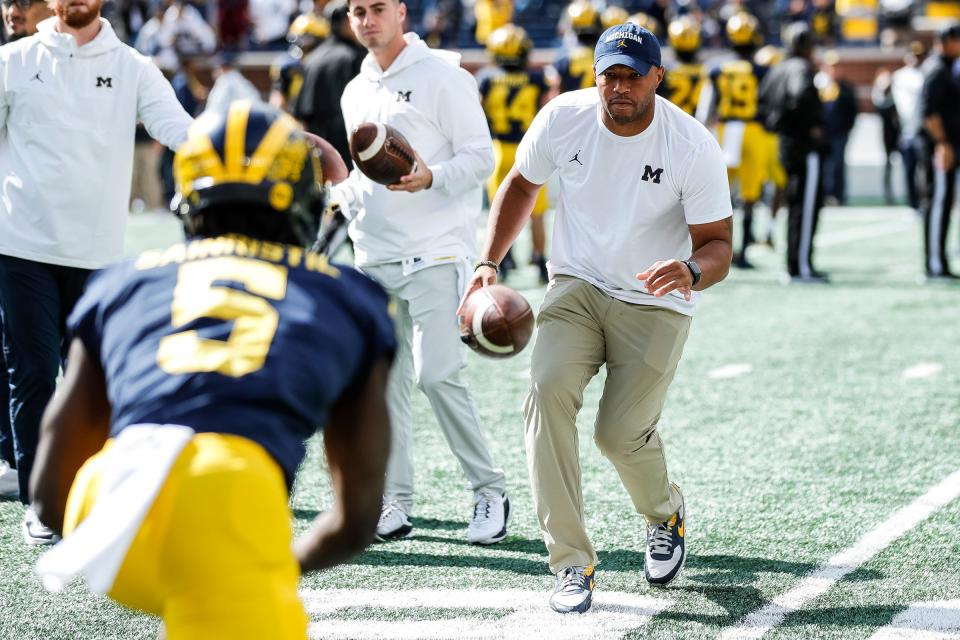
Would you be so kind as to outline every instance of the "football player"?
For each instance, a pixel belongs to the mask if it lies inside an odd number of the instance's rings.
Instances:
[[[648,14],[643,12],[638,12],[628,17],[627,21],[634,23],[646,29],[653,34],[659,40],[661,36],[660,31],[660,23],[655,18]]]
[[[612,26],[625,23],[629,20],[629,16],[627,10],[622,7],[615,5],[608,5],[601,14],[601,23],[604,30]]]
[[[333,265],[302,247],[314,238],[324,201],[321,161],[292,117],[267,106],[237,100],[224,112],[208,112],[196,121],[176,155],[177,213],[182,217],[188,241],[110,267],[93,276],[68,321],[74,336],[64,382],[46,411],[30,490],[42,521],[65,537],[36,567],[51,589],[82,573],[95,590],[131,608],[162,616],[168,638],[306,639],[308,619],[296,592],[300,573],[333,566],[361,550],[372,538],[380,511],[390,437],[384,389],[395,343],[384,290],[352,268]],[[322,426],[334,501],[301,538],[292,541],[289,493],[308,438]],[[347,171],[331,146],[323,146],[324,163],[343,179]]]
[[[765,150],[764,154],[766,161],[765,181],[773,185],[773,191],[770,203],[770,213],[766,233],[766,237],[760,240],[761,244],[765,244],[772,247],[775,233],[776,218],[782,205],[783,197],[787,182],[787,175],[780,158],[779,139],[777,133],[764,127],[763,132]],[[753,60],[760,66],[770,69],[784,60],[784,51],[773,45],[767,45],[760,48],[755,55]]]
[[[544,71],[528,68],[528,56],[533,47],[532,41],[522,27],[509,24],[494,31],[488,39],[487,50],[496,65],[482,70],[478,75],[479,90],[493,141],[495,168],[487,183],[487,193],[491,203],[500,184],[513,166],[517,147],[540,108],[556,94],[555,84],[549,81]],[[531,232],[533,248],[532,262],[538,266],[540,282],[545,285],[548,280],[545,249],[546,237],[543,217],[547,207],[546,189],[542,189],[538,195],[531,220]]]
[[[746,258],[746,248],[753,243],[752,223],[754,206],[760,197],[766,171],[765,139],[761,113],[758,107],[758,89],[767,69],[757,64],[753,59],[761,38],[757,18],[742,11],[727,20],[726,33],[736,55],[735,59],[724,62],[710,70],[709,83],[701,96],[702,105],[718,120],[717,135],[724,152],[731,184],[737,182],[743,211],[741,244],[734,256],[734,265],[744,269],[753,267]]]
[[[700,25],[694,18],[685,15],[673,20],[668,27],[668,40],[676,55],[677,61],[667,69],[664,80],[657,91],[690,115],[696,114],[700,96],[706,77],[705,67],[697,58],[701,43]]]
[[[554,66],[559,76],[559,92],[565,92],[595,86],[595,75],[593,71],[594,57],[594,49],[602,29],[599,12],[589,0],[574,0],[566,9],[565,16],[570,28],[576,37],[577,44],[558,58]]]
[[[287,36],[290,46],[286,52],[275,59],[270,68],[271,88],[269,103],[280,109],[289,111],[303,84],[304,74],[302,58],[324,41],[330,34],[331,29],[329,21],[322,16],[310,12],[301,14],[291,23]]]

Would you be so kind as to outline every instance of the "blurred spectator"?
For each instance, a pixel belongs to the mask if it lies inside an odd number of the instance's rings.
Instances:
[[[297,10],[297,0],[249,0],[248,8],[251,25],[251,50],[281,50],[287,46],[286,37],[292,19]]]
[[[879,31],[879,13],[878,0],[836,0],[836,11],[841,37],[845,43],[871,44],[877,42]]]
[[[913,35],[912,21],[915,3],[910,0],[880,0],[880,17],[883,30],[881,34],[881,44],[885,46],[900,46],[907,43]]]
[[[142,27],[133,47],[144,54],[153,57],[156,64],[165,69],[177,69],[179,63],[178,56],[195,56],[212,54],[216,47],[216,34],[197,8],[180,0],[175,0],[165,8],[159,6],[152,18]]]
[[[892,73],[891,91],[901,126],[901,138],[899,142],[899,148],[904,169],[907,195],[909,206],[920,213],[920,190],[925,181],[923,177],[924,167],[920,161],[923,143],[921,134],[922,118],[919,109],[919,100],[923,86],[923,74],[920,68],[926,54],[926,49],[920,41],[913,41],[904,59],[904,66]]]
[[[122,30],[125,35],[124,41],[132,43],[134,42],[140,30],[151,16],[150,7],[150,3],[146,0],[121,0],[116,3],[115,18],[115,22],[122,24]]]
[[[811,29],[818,44],[834,44],[836,37],[836,33],[837,19],[833,0],[812,0],[811,6],[810,19]]]
[[[217,0],[217,19],[220,42],[225,51],[238,51],[246,45],[250,22],[248,0]]]
[[[236,53],[222,52],[213,60],[213,73],[214,83],[209,92],[204,110],[218,113],[227,111],[228,104],[237,100],[250,100],[256,103],[262,101],[261,93],[235,66]]]
[[[177,71],[171,80],[176,98],[187,113],[192,116],[197,116],[202,110],[203,103],[206,98],[207,90],[197,77],[196,69],[198,60],[190,56],[181,56],[177,65]],[[175,193],[175,188],[172,168],[173,164],[174,152],[168,148],[164,148],[160,163],[160,174],[163,187],[163,201],[169,204]]]
[[[6,30],[7,41],[13,41],[37,33],[37,23],[55,14],[48,5],[45,0],[2,0],[1,5],[4,26]]]
[[[829,149],[824,164],[824,175],[823,179],[825,196],[834,204],[846,205],[846,184],[845,149],[856,118],[857,105],[853,87],[843,78],[842,69],[838,64],[840,56],[834,51],[827,51],[824,55],[822,68],[815,78],[815,83],[824,109],[825,131]]]
[[[331,36],[304,59],[304,84],[292,107],[292,114],[302,122],[307,130],[326,139],[335,147],[348,167],[352,167],[343,115],[341,110],[340,99],[347,84],[359,73],[361,64],[367,52],[358,42],[349,25],[347,4],[343,1],[335,1],[326,6],[325,13],[331,25]]]
[[[513,21],[514,7],[513,0],[476,0],[474,7],[474,14],[476,23],[475,34],[475,39],[478,44],[485,45],[488,37],[495,30]]]
[[[422,37],[430,48],[454,47],[458,44],[459,31],[463,13],[463,3],[459,0],[438,0],[426,5],[423,21]]]
[[[300,15],[293,21],[287,34],[288,50],[272,62],[270,70],[271,82],[270,105],[289,111],[303,84],[303,58],[329,37],[331,29],[329,21],[322,14],[322,2],[318,0],[311,11]]]
[[[900,135],[900,124],[892,93],[892,77],[889,69],[880,69],[877,73],[871,92],[872,104],[876,113],[881,117],[885,158],[883,179],[884,197],[886,205],[894,204],[891,176],[892,170],[892,155],[898,151]]]

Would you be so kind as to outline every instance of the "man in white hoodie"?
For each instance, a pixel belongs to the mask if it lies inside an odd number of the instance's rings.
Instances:
[[[475,228],[481,205],[481,186],[493,169],[492,146],[474,78],[459,66],[459,54],[429,49],[416,35],[402,33],[407,6],[398,0],[349,0],[350,26],[368,52],[359,75],[346,86],[341,104],[348,133],[365,120],[388,123],[404,135],[418,154],[416,170],[388,188],[375,183],[356,170],[334,190],[343,210],[355,213],[349,228],[358,267],[386,287],[395,300],[398,349],[388,391],[393,436],[385,488],[384,505],[376,535],[382,540],[412,536],[413,481],[414,471],[410,398],[413,380],[426,395],[449,444],[474,491],[474,508],[466,539],[472,543],[492,544],[505,538],[510,506],[505,491],[505,474],[494,466],[473,399],[459,373],[464,366],[464,348],[460,345],[456,308],[475,254]]]
[[[192,119],[180,107],[169,84],[151,60],[120,42],[108,22],[100,17],[101,0],[55,0],[55,16],[38,24],[38,33],[0,49],[0,184],[0,312],[4,334],[4,349],[11,377],[11,414],[21,501],[29,505],[28,484],[35,454],[42,413],[54,390],[58,371],[65,354],[65,320],[82,291],[89,273],[121,258],[130,191],[136,121],[141,120],[152,137],[172,148],[184,140]],[[24,536],[28,543],[45,544],[54,541],[53,532],[42,525],[29,507],[24,520]]]

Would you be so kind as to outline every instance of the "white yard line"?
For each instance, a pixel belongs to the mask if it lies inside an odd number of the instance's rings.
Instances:
[[[896,221],[865,225],[839,231],[820,233],[814,241],[815,248],[823,248],[880,237],[915,227],[917,223],[913,220],[903,219]]]
[[[943,369],[943,364],[927,362],[913,365],[903,371],[902,376],[905,379],[919,379],[932,377],[940,373]]]
[[[443,639],[486,639],[503,638],[555,640],[575,640],[585,637],[620,638],[627,632],[642,626],[671,603],[667,600],[621,592],[597,591],[591,611],[582,615],[563,615],[552,612],[547,605],[548,592],[510,589],[500,591],[443,589],[398,591],[358,589],[315,590],[309,589],[301,592],[308,611],[314,619],[321,615],[323,619],[310,625],[310,638],[388,639],[395,640]],[[335,615],[339,609],[365,607],[383,610],[415,610],[421,608],[491,610],[504,613],[502,617],[491,619],[472,618],[464,615],[436,620],[373,620],[339,619]]]
[[[798,610],[825,593],[837,582],[872,558],[948,503],[960,496],[960,471],[956,471],[922,495],[867,533],[853,546],[835,555],[800,582],[797,586],[775,598],[771,603],[749,615],[739,624],[722,632],[719,637],[724,640],[759,638],[778,625],[791,613]]]
[[[960,600],[947,600],[914,603],[906,610],[894,617],[890,624],[878,630],[869,640],[960,640]]]
[[[748,363],[731,363],[712,370],[707,373],[708,377],[714,379],[725,379],[738,377],[752,372],[752,365]]]

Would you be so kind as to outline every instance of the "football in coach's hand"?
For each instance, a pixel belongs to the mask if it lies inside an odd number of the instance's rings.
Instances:
[[[517,354],[525,347],[531,336],[534,325],[533,313],[529,304],[523,296],[505,285],[495,284],[476,289],[465,301],[461,319],[461,340],[478,353],[493,358],[506,358]]]
[[[372,180],[380,184],[386,185],[398,183],[401,177],[414,171],[416,167],[415,152],[402,134],[392,127],[383,123],[365,122],[356,126],[351,134],[349,143],[350,153],[358,169]]]

